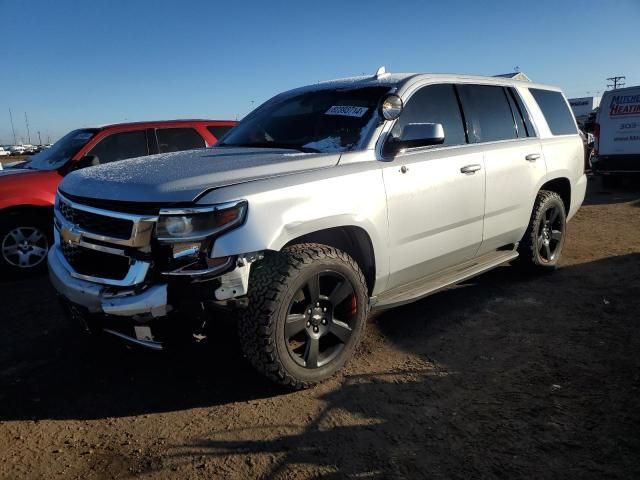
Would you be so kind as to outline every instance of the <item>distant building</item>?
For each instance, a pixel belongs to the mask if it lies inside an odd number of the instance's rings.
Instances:
[[[525,74],[522,72],[511,72],[513,73],[509,73],[494,75],[494,77],[506,78],[511,79],[526,81],[531,81],[529,77]]]
[[[601,97],[597,96],[592,96],[590,97],[584,97],[574,98],[568,99],[570,105],[575,117],[578,122],[583,123],[586,121],[590,113],[600,105]]]

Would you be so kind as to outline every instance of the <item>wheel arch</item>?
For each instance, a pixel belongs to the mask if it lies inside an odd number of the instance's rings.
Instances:
[[[569,215],[571,204],[571,183],[569,179],[565,177],[559,177],[548,181],[541,186],[540,190],[552,191],[558,194],[561,198],[563,202],[565,209],[566,214]]]
[[[6,221],[7,219],[22,215],[34,215],[52,218],[53,212],[53,207],[49,205],[37,205],[27,204],[25,205],[19,205],[7,207],[1,210],[0,211],[0,221]]]
[[[319,230],[302,235],[291,240],[286,243],[283,248],[293,245],[304,243],[316,243],[326,245],[343,251],[353,258],[360,268],[364,275],[367,285],[369,295],[371,295],[374,289],[376,276],[376,265],[373,244],[369,235],[363,228],[356,226],[340,226]]]

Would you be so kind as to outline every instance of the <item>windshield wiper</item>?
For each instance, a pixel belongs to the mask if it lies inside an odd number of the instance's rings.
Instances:
[[[320,150],[308,147],[294,145],[285,143],[271,142],[260,142],[239,144],[222,142],[217,145],[220,146],[234,147],[253,148],[260,148],[287,149],[296,150],[305,153],[321,153]]]

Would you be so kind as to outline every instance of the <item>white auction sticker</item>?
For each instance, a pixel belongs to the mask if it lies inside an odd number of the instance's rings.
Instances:
[[[368,107],[350,106],[332,106],[324,113],[327,115],[348,116],[351,117],[361,117],[368,111]]]

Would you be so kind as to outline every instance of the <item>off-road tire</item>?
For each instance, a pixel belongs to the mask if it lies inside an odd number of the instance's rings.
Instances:
[[[253,367],[272,381],[293,390],[307,388],[328,378],[338,371],[353,354],[363,334],[369,309],[368,291],[364,276],[356,262],[347,253],[328,246],[308,243],[290,246],[279,252],[268,252],[263,259],[252,266],[249,283],[248,306],[238,320],[238,335],[242,350]],[[306,280],[326,268],[340,272],[350,283],[353,288],[357,306],[351,337],[337,357],[324,366],[312,369],[300,366],[292,359],[286,345],[284,330],[290,302]]]
[[[561,198],[556,192],[541,190],[538,194],[533,209],[528,227],[518,247],[519,257],[518,264],[526,270],[541,272],[550,272],[556,269],[566,237],[566,213],[564,204]],[[541,222],[544,222],[544,217],[550,208],[555,208],[559,212],[562,236],[554,257],[551,261],[547,260],[541,255],[540,234]]]

